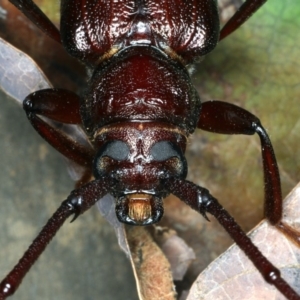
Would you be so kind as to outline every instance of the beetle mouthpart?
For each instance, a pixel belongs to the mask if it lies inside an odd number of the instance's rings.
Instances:
[[[152,197],[151,195],[143,194],[134,194],[128,196],[128,217],[135,221],[139,223],[142,223],[146,220],[151,217],[151,213],[152,211],[150,200]]]
[[[132,225],[149,225],[158,222],[161,218],[163,214],[163,208],[161,199],[152,195],[148,194],[130,194],[123,197],[117,199],[116,209],[116,213],[118,218],[120,222],[126,223]]]

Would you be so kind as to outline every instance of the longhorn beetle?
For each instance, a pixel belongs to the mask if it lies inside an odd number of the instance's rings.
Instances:
[[[280,271],[262,255],[218,201],[206,189],[186,180],[187,163],[184,155],[188,136],[197,128],[215,133],[252,135],[257,133],[261,142],[265,188],[265,216],[269,222],[297,243],[299,234],[282,221],[282,200],[279,174],[276,159],[270,139],[257,117],[235,105],[219,101],[210,101],[202,103],[191,82],[187,66],[214,49],[217,43],[235,30],[260,7],[264,4],[265,0],[246,1],[220,32],[216,2],[209,0],[183,2],[179,0],[150,1],[142,0],[113,2],[84,0],[61,0],[61,28],[59,31],[31,0],[11,0],[29,19],[53,39],[62,44],[68,53],[84,63],[89,70],[90,76],[85,92],[81,95],[62,89],[48,89],[35,92],[26,97],[23,106],[29,120],[38,133],[59,152],[85,169],[76,189],[62,203],[15,267],[0,284],[0,300],[13,294],[30,268],[68,217],[73,216],[73,221],[107,194],[115,196],[115,210],[119,221],[131,225],[143,226],[159,222],[164,213],[163,200],[171,192],[207,219],[207,212],[213,215],[250,259],[265,279],[289,299],[300,299],[296,293],[280,275]],[[77,125],[84,129],[87,143],[80,143],[61,129],[47,122],[45,118],[60,123]]]

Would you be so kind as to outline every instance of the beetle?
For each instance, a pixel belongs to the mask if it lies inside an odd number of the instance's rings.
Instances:
[[[131,188],[131,183],[125,183],[126,194],[119,195],[117,203],[117,212],[120,220],[130,223],[150,223],[159,219],[162,214],[162,206],[159,197],[156,197],[156,190],[153,194],[152,188],[147,188],[145,192],[144,188],[139,187],[137,193],[135,187]],[[147,153],[156,162],[171,160],[163,167],[169,170],[167,178],[163,177],[163,181],[168,180],[169,176],[173,177],[172,172],[178,173],[174,177],[184,177],[186,172],[185,169],[186,168],[184,158],[181,156],[184,148],[183,143],[179,136],[183,134],[178,131],[174,131],[164,128],[160,128],[161,131],[159,136],[168,136],[168,132],[173,132],[176,136],[177,142],[181,145],[179,149],[174,146],[174,142],[167,142],[163,140],[153,145],[147,150],[143,147],[144,151],[151,151]],[[118,161],[125,161],[124,154],[127,158],[133,149],[129,151],[125,144],[119,141],[123,140],[119,136],[116,143],[113,138],[110,143],[103,145],[103,148],[99,155],[99,161],[94,163],[97,165],[95,175],[98,171],[98,177],[103,177],[103,166],[109,167],[111,162],[108,160],[112,159]],[[230,108],[225,104],[217,102],[205,105],[207,112],[211,110],[216,111],[219,107],[223,111],[230,110],[231,112],[235,111],[237,115],[244,114],[244,111],[229,105]],[[180,183],[180,181],[169,181],[171,190],[176,194],[180,196],[187,197],[186,193],[195,192],[195,187],[188,182],[186,187],[190,187],[188,192],[182,186],[182,190],[177,190],[175,184]],[[121,53],[118,62],[122,62],[125,57],[132,55],[133,57],[137,57],[138,55],[136,51],[137,47],[145,45],[137,45],[130,49],[129,47],[124,49],[125,52]],[[142,127],[133,127],[137,124],[129,124],[133,126],[132,133],[128,128],[128,136],[132,135],[134,131],[142,131],[144,125],[151,125],[149,124],[138,124]],[[149,186],[153,187],[158,174],[155,173],[153,177],[150,176],[154,171],[149,170]],[[141,202],[145,208],[141,213],[136,211],[132,204],[136,202]],[[35,118],[29,108],[33,104],[29,101],[25,103],[28,115],[32,120]],[[151,58],[156,56],[156,49],[151,49],[144,55],[148,55]],[[120,172],[115,175],[115,179],[120,176],[126,181],[126,178],[122,177],[127,172],[127,168],[123,167],[124,172]],[[87,124],[86,129],[95,126],[88,125],[92,118],[91,116],[87,116],[86,119]],[[140,11],[137,15],[142,18],[148,13]],[[184,130],[188,131],[191,124],[186,124]],[[164,196],[166,191],[160,190],[160,197]],[[143,2],[138,2],[138,8],[141,9],[143,8],[141,4]],[[207,123],[204,124],[204,129],[209,129],[210,124],[206,127]],[[170,123],[181,123],[175,119]],[[273,177],[278,186],[279,179]],[[114,173],[109,169],[105,172],[112,174]],[[196,111],[198,107],[193,107],[196,109],[191,109],[190,112]],[[112,132],[120,130],[120,128],[112,129]],[[271,147],[269,142],[267,139],[267,147]],[[116,190],[124,190],[123,186]],[[170,136],[169,138],[173,141],[175,139]],[[113,156],[109,156],[108,153],[113,153]],[[181,82],[180,75],[177,79]],[[252,118],[249,114],[246,118]],[[255,118],[250,120],[257,122]],[[270,154],[272,157],[272,150],[270,150]],[[137,176],[135,182],[139,181]],[[175,53],[168,53],[172,56]],[[132,50],[132,54],[127,54]],[[201,115],[205,118],[205,113]],[[124,151],[119,151],[120,147]],[[138,218],[142,215],[142,220]],[[120,166],[116,169],[121,170]],[[134,38],[133,42],[137,42]],[[65,93],[64,96],[69,97]],[[217,107],[213,106],[217,103]],[[158,116],[158,118],[162,118],[162,116]],[[130,159],[134,159],[133,155]],[[212,108],[209,108],[211,104]],[[100,139],[99,143],[102,143]],[[108,159],[105,157],[111,157]],[[273,160],[273,166],[274,164],[274,158]],[[276,173],[276,170],[272,171]],[[182,84],[184,84],[184,79]],[[203,189],[202,191],[206,193]],[[86,109],[85,113],[87,113]]]

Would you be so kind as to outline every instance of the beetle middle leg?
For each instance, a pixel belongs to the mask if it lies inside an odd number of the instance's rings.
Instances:
[[[241,134],[252,135],[256,133],[258,134],[261,142],[262,158],[263,162],[264,178],[265,191],[264,214],[268,221],[282,232],[300,247],[300,233],[281,221],[282,217],[282,195],[281,190],[280,177],[276,159],[271,142],[265,130],[261,124],[258,118],[249,112],[235,105],[229,103],[218,101],[209,101],[203,103],[199,121],[198,122],[198,128],[215,133],[228,134]]]
[[[232,17],[225,25],[221,30],[219,40],[223,39],[229,35],[237,29],[261,7],[267,0],[246,0],[244,3]]]
[[[61,44],[61,40],[60,33],[59,31],[51,21],[41,10],[32,0],[9,0],[10,2],[23,12],[25,16],[29,19],[39,28],[50,37],[53,39],[57,42]]]

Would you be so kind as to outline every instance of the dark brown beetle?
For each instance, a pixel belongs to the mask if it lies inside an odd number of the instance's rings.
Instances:
[[[297,236],[288,226],[280,222],[282,213],[280,183],[276,160],[269,138],[257,118],[246,111],[231,104],[215,101],[202,104],[190,81],[186,66],[213,49],[218,41],[240,26],[264,1],[247,1],[221,32],[220,38],[217,9],[214,1],[190,1],[188,5],[182,5],[181,1],[137,1],[128,3],[108,4],[79,1],[62,1],[62,17],[60,34],[31,1],[11,1],[17,6],[35,23],[56,41],[61,42],[69,53],[82,61],[92,70],[88,88],[82,98],[70,92],[62,90],[43,90],[30,95],[24,100],[24,108],[33,126],[51,145],[68,158],[86,169],[80,183],[81,187],[71,193],[50,220],[16,267],[1,284],[3,299],[15,290],[27,272],[67,217],[74,214],[74,219],[106,194],[111,193],[116,199],[116,213],[120,221],[134,225],[146,225],[159,221],[163,213],[163,199],[171,192],[206,217],[206,212],[213,214],[250,258],[268,282],[273,283],[289,300],[299,298],[280,276],[278,270],[267,261],[213,197],[204,189],[184,180],[188,171],[184,155],[187,138],[197,127],[209,131],[228,134],[257,134],[261,137],[266,190],[265,215],[271,223],[297,241]],[[79,144],[63,132],[46,123],[38,114],[58,122],[82,125],[92,144],[84,146]],[[96,180],[86,183],[93,173]]]

